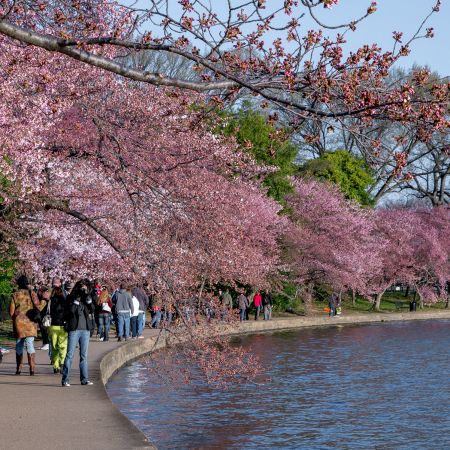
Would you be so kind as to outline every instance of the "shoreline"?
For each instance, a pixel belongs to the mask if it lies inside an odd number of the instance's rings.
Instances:
[[[37,450],[46,448],[50,445],[55,449],[68,450],[105,449],[157,449],[134,424],[114,406],[106,391],[106,383],[119,369],[150,352],[164,348],[166,344],[166,338],[156,330],[145,329],[145,339],[118,344],[115,340],[107,342],[90,342],[89,363],[90,378],[95,382],[94,386],[80,386],[78,379],[78,358],[73,362],[70,388],[61,388],[60,377],[52,374],[52,366],[48,364],[47,352],[37,351],[37,373],[33,378],[26,374],[29,367],[25,366],[21,376],[14,376],[15,362],[14,350],[4,356],[3,361],[0,365],[0,396],[3,414],[0,415],[1,445],[11,450]],[[317,327],[420,320],[450,320],[450,310],[421,312],[352,314],[334,318],[326,316],[311,317],[277,318],[270,321],[252,320],[241,323],[233,329],[224,329],[224,334],[232,336]],[[45,439],[32,440],[30,436],[39,436],[44,426],[47,430]]]

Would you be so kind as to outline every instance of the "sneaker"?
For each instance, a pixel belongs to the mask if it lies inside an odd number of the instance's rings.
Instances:
[[[105,340],[103,339],[105,338],[101,337],[97,340],[101,342]]]
[[[122,340],[122,339],[120,336],[118,339],[118,342],[121,342]]]
[[[43,345],[45,346],[40,347],[40,350],[44,350],[44,351],[49,349],[49,345],[47,344]]]
[[[144,336],[138,336],[137,339],[144,339]]]
[[[88,380],[86,381],[82,383],[80,383],[84,386],[89,385],[93,385],[94,383]]]
[[[70,384],[67,382],[63,382],[62,385],[62,387],[70,387]]]

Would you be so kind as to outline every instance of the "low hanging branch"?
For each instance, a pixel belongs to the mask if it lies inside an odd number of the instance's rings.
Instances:
[[[329,25],[313,11],[319,7],[333,8],[339,1],[329,0],[273,1],[270,6],[263,0],[244,2],[230,2],[224,12],[197,0],[162,1],[150,0],[146,8],[134,6],[125,7],[109,0],[91,0],[58,7],[52,2],[41,0],[23,6],[8,0],[0,11],[0,34],[21,42],[65,55],[73,59],[138,82],[215,94],[215,99],[245,90],[301,118],[339,119],[345,117],[357,117],[366,119],[383,116],[396,121],[421,121],[424,127],[436,127],[436,115],[444,112],[438,109],[448,98],[448,91],[422,92],[423,80],[390,87],[383,83],[394,63],[401,57],[407,55],[413,41],[422,37],[433,37],[431,27],[422,33],[427,19],[441,7],[439,0],[411,38],[402,44],[402,33],[394,32],[394,50],[385,52],[377,46],[364,46],[345,58],[343,46],[346,42],[345,35],[352,31],[369,15],[376,11],[376,2],[372,2],[365,13],[359,18],[340,25]],[[172,53],[193,63],[198,80],[190,80],[132,66],[128,57],[142,51]],[[303,33],[300,21],[307,13],[319,28]],[[329,29],[342,31],[333,38],[326,37],[323,31]],[[278,36],[268,45],[271,31]],[[197,46],[204,46],[208,51],[202,55]]]

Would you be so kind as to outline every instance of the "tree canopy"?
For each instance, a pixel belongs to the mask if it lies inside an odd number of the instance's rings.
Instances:
[[[307,161],[299,171],[305,176],[311,176],[323,181],[328,181],[337,184],[347,199],[356,201],[360,204],[366,206],[372,205],[373,201],[370,197],[368,190],[369,186],[374,182],[373,178],[364,160],[353,156],[349,151],[341,150],[332,152],[328,152],[318,158]]]

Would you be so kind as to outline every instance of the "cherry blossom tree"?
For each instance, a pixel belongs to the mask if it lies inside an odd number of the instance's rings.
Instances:
[[[376,12],[376,1],[369,3],[359,18],[344,24],[330,25],[319,18],[318,9],[337,7],[336,0],[296,0],[267,2],[263,0],[230,1],[221,10],[198,0],[152,0],[143,4],[122,5],[114,0],[94,0],[53,2],[48,0],[25,1],[3,0],[0,4],[0,33],[16,45],[33,45],[118,75],[134,80],[159,86],[170,86],[210,93],[214,102],[221,103],[242,91],[249,92],[279,107],[292,116],[293,123],[318,119],[332,126],[345,126],[341,119],[353,116],[360,126],[383,117],[395,122],[416,124],[422,135],[429,135],[431,131],[445,128],[448,123],[444,117],[448,91],[447,84],[436,83],[431,89],[422,89],[426,81],[420,73],[406,81],[390,86],[382,82],[388,77],[390,68],[403,56],[408,54],[415,40],[433,37],[433,28],[426,28],[426,18],[410,38],[397,31],[393,33],[393,50],[385,51],[375,44],[365,46],[347,55],[343,47],[352,31],[361,26],[367,16]],[[169,76],[165,73],[151,72],[130,64],[130,56],[145,50],[177,55],[193,63],[200,78]],[[317,28],[304,31],[302,24],[307,15]],[[437,0],[430,9],[430,15],[439,12],[441,1]],[[308,140],[318,139],[314,134]]]
[[[376,311],[380,310],[382,296],[389,287],[397,283],[411,284],[414,280],[413,270],[414,268],[414,252],[412,247],[412,243],[420,224],[417,217],[412,210],[405,208],[399,208],[395,209],[390,209],[378,210],[374,217],[374,236],[377,241],[384,243],[382,251],[379,252],[378,256],[381,263],[381,270],[374,272],[368,281],[369,293],[373,293],[375,297],[373,306]]]
[[[379,310],[382,297],[386,289],[397,283],[404,283],[416,289],[421,300],[421,306],[425,301],[430,303],[447,299],[446,285],[450,278],[449,259],[450,251],[447,238],[450,221],[449,208],[442,207],[433,209],[417,208],[397,208],[378,210],[375,215],[375,236],[387,243],[383,251],[379,252],[381,263],[381,271],[375,272],[369,280],[369,288],[375,295],[374,309]]]
[[[20,202],[20,232],[25,234],[23,259],[31,261],[50,271],[70,269],[70,273],[97,273],[114,278],[147,279],[155,289],[171,289],[175,292],[186,292],[204,278],[210,283],[240,281],[251,284],[261,283],[277,261],[276,232],[281,220],[277,217],[278,206],[269,200],[250,178],[259,170],[248,157],[239,153],[234,145],[210,134],[197,115],[188,111],[195,99],[174,92],[128,87],[111,91],[107,99],[90,96],[88,101],[78,100],[55,120],[53,127],[43,130],[36,164],[36,148],[17,150],[8,154],[12,161],[10,176],[28,173],[15,200],[7,191],[8,202]],[[140,99],[152,96],[151,107]],[[30,234],[25,231],[34,227],[36,231]]]
[[[318,181],[302,179],[295,182],[295,193],[288,199],[288,204],[292,211],[292,227],[287,231],[284,241],[286,248],[286,257],[295,278],[303,287],[303,296],[307,313],[311,310],[313,288],[316,283],[325,283],[337,291],[353,289],[363,293],[368,293],[368,279],[382,269],[378,255],[386,243],[375,240],[373,233],[373,211],[365,210],[346,200],[336,186]]]
[[[448,237],[450,230],[450,209],[447,207],[440,207],[431,209],[418,209],[415,213],[420,221],[420,227],[416,229],[414,234],[411,238],[414,258],[413,272],[414,282],[413,286],[416,288],[420,301],[420,306],[423,307],[424,303],[434,303],[445,300],[448,308],[448,283],[450,279],[450,246]]]

